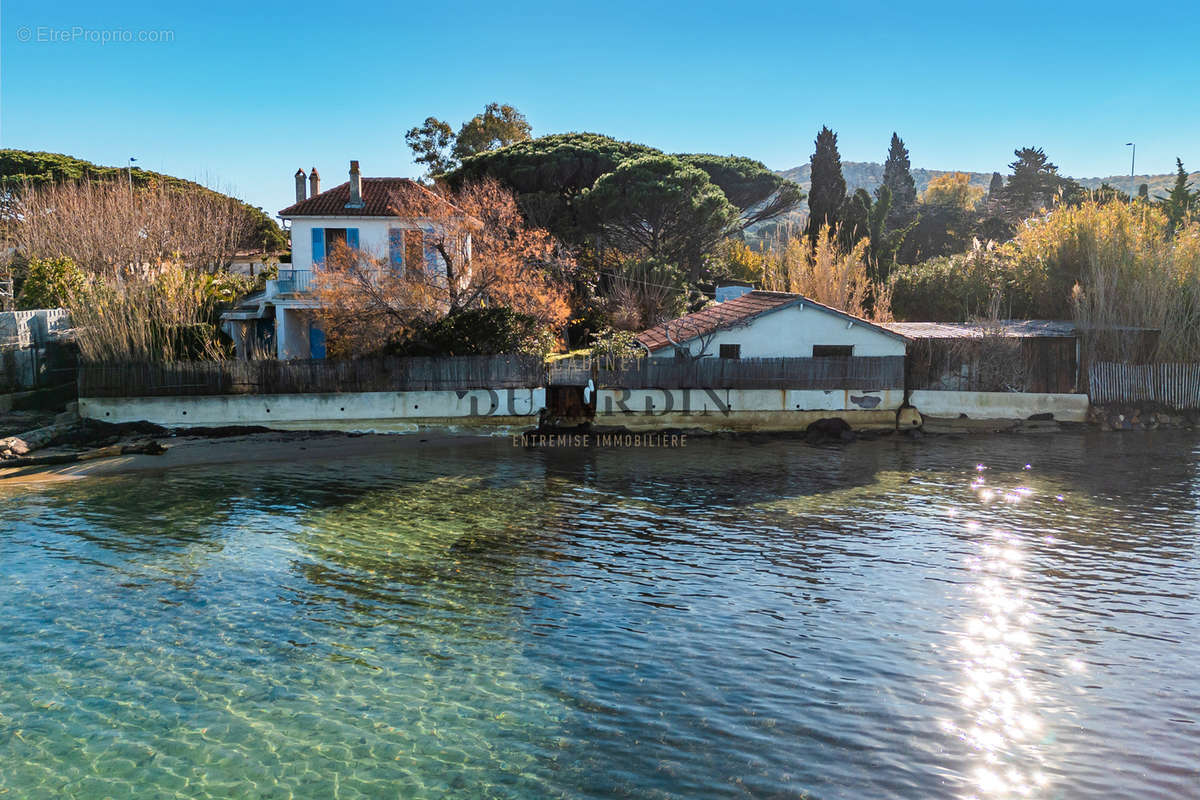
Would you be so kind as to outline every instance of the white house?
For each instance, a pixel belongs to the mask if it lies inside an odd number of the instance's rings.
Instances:
[[[711,305],[699,311],[654,327],[639,334],[637,338],[654,357],[669,357],[684,349],[694,357],[743,358],[906,356],[907,337],[869,321],[818,303],[798,294],[742,289],[742,294]]]
[[[408,192],[435,194],[408,178],[362,178],[358,161],[350,161],[349,181],[322,192],[316,167],[307,176],[302,169],[295,173],[296,202],[278,213],[281,218],[290,222],[291,264],[281,265],[277,279],[268,281],[265,290],[242,300],[238,307],[222,315],[225,330],[233,337],[240,358],[273,352],[280,359],[325,358],[325,338],[312,311],[318,306],[311,291],[314,272],[319,272],[326,257],[338,243],[384,260],[392,270],[420,270],[445,276],[445,263],[427,241],[436,228],[429,220],[398,217],[397,212]]]

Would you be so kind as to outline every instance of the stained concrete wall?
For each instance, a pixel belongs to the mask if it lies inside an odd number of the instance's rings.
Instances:
[[[545,389],[535,389],[268,395],[246,395],[183,397],[111,398],[79,398],[79,416],[113,423],[145,421],[169,427],[256,425],[282,429],[399,432],[418,430],[421,426],[499,428],[514,425],[525,427],[536,424],[539,412],[545,407]]]
[[[966,418],[976,420],[1026,420],[1035,415],[1052,414],[1055,421],[1084,422],[1087,418],[1089,400],[1087,394],[1045,394],[1023,393],[916,390],[910,393],[910,402],[924,417],[948,419]]]
[[[632,430],[699,429],[713,431],[802,431],[816,420],[838,416],[856,429],[911,428],[922,424],[923,419],[1024,420],[1038,414],[1051,414],[1056,421],[1086,422],[1088,403],[1087,395],[915,391],[910,394],[910,407],[904,407],[903,391],[743,390],[602,389],[597,392],[595,424]],[[79,415],[112,423],[146,421],[169,427],[256,425],[282,429],[400,432],[431,428],[503,429],[534,426],[546,404],[546,389],[269,395],[130,398],[80,398]]]
[[[697,428],[713,431],[803,431],[811,423],[823,418],[840,417],[854,428],[890,429],[896,427],[899,415],[905,428],[921,418],[908,410],[900,411],[904,398],[903,390],[894,390],[873,392],[808,390],[662,389],[602,389],[597,392],[596,425],[619,426],[638,431],[677,428]]]

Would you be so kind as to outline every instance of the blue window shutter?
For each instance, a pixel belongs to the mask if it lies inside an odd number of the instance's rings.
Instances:
[[[324,261],[325,257],[325,245],[324,228],[312,228],[312,259],[314,266]]]
[[[389,262],[392,269],[396,271],[402,271],[404,264],[404,252],[403,229],[399,228],[389,228],[388,233]]]
[[[347,228],[346,241],[347,247],[353,250],[357,250],[359,247],[359,228]]]
[[[440,271],[437,260],[437,252],[431,243],[433,239],[434,229],[432,226],[422,226],[423,235],[425,270],[430,273],[436,273]]]

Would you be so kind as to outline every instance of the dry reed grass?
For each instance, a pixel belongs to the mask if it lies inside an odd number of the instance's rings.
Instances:
[[[837,228],[826,225],[821,228],[815,241],[811,243],[805,237],[791,237],[780,247],[776,247],[766,254],[763,269],[763,287],[769,290],[801,294],[815,301],[854,315],[881,321],[890,321],[890,288],[871,282],[868,271],[869,240],[864,238],[848,249],[841,244]]]
[[[1019,276],[1037,292],[1066,295],[1072,315],[1084,333],[1087,360],[1134,360],[1144,356],[1141,337],[1129,335],[1128,328],[1148,328],[1160,331],[1156,351],[1148,355],[1155,361],[1200,361],[1200,223],[1192,222],[1169,234],[1167,217],[1159,208],[1143,203],[1098,203],[1090,201],[1074,207],[1063,207],[1024,228],[1005,249]]]
[[[215,314],[216,295],[211,291],[208,277],[177,264],[166,264],[156,268],[125,269],[104,274],[91,273],[83,290],[70,298],[67,304],[82,358],[86,362],[111,362],[199,360],[221,359],[228,356],[211,322]]]

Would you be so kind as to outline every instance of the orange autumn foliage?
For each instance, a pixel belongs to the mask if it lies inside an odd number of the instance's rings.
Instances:
[[[454,312],[477,308],[506,307],[534,318],[550,329],[562,329],[569,317],[568,288],[577,265],[548,231],[527,225],[512,194],[495,181],[489,179],[464,186],[456,191],[415,186],[393,198],[392,211],[407,223],[417,222],[422,232],[422,246],[439,257],[437,268],[395,270],[386,258],[341,246],[329,254],[325,267],[314,276],[314,289],[320,305],[318,312],[332,353],[339,355],[358,355],[374,351],[384,344],[407,338],[422,326]]]

